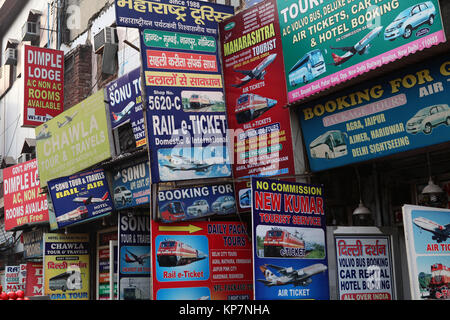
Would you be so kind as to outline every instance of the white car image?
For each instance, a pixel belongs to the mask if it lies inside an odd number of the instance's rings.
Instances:
[[[384,37],[385,40],[393,40],[401,36],[406,39],[412,35],[412,31],[421,25],[427,23],[431,26],[433,24],[436,14],[436,10],[432,2],[428,1],[422,3],[416,4],[404,10],[395,18],[393,22],[388,25],[385,30]]]
[[[205,214],[209,213],[210,210],[209,205],[207,201],[203,199],[199,200],[195,200],[193,204],[187,208],[187,212],[190,216],[194,216],[198,217]]]
[[[448,126],[450,126],[450,107],[446,104],[440,104],[436,105],[429,106],[420,110],[407,122],[406,127],[406,131],[413,134],[417,133],[421,131],[429,135],[434,127],[444,122]]]

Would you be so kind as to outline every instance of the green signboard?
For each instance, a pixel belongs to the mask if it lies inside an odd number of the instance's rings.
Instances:
[[[409,0],[285,0],[277,2],[282,41],[287,87],[289,102],[294,102],[336,85],[393,61],[445,41],[445,35],[442,29],[442,23],[438,0],[425,1]]]
[[[41,187],[46,186],[48,181],[56,178],[73,174],[89,167],[111,157],[110,133],[104,100],[104,91],[100,90],[78,104],[65,111],[56,117],[36,128],[36,146],[38,162],[39,176]]]

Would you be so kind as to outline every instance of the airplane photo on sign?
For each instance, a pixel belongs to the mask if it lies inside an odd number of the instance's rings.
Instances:
[[[450,224],[447,224],[444,226],[433,221],[425,218],[423,217],[418,217],[414,219],[413,218],[413,223],[418,227],[423,230],[430,232],[432,235],[432,240],[436,240],[438,243],[445,242],[450,236]]]
[[[137,263],[141,265],[144,265],[146,259],[150,259],[150,253],[143,254],[141,255],[137,255],[131,252],[130,250],[126,249],[125,260],[128,263]],[[131,257],[128,255],[129,253],[131,256]]]
[[[208,164],[202,163],[198,161],[189,159],[185,157],[177,155],[170,155],[166,157],[166,158],[170,164],[164,164],[162,165],[174,171],[186,171],[190,170],[199,171],[203,172],[208,170],[212,165],[213,164]]]
[[[267,286],[278,286],[292,284],[295,286],[306,286],[312,283],[311,277],[327,270],[327,266],[319,263],[312,265],[297,270],[291,267],[282,267],[270,264],[267,264],[260,266],[260,269],[264,275],[265,279],[257,279],[257,281],[262,283]],[[275,275],[270,269],[274,269],[280,276]]]
[[[353,46],[349,47],[329,47],[332,49],[345,51],[344,55],[340,56],[332,52],[332,57],[335,63],[330,63],[336,66],[340,65],[348,60],[352,57],[357,53],[361,55],[363,54],[367,54],[370,47],[370,43],[380,34],[383,28],[382,26],[378,26],[372,30],[364,37]]]
[[[65,121],[62,123],[61,124],[58,120],[57,123],[58,127],[60,128],[70,123],[76,115],[77,115],[78,111],[75,111],[72,115],[72,116],[65,115]]]
[[[127,104],[127,105],[123,110],[116,114],[115,112],[111,112],[112,116],[113,116],[114,122],[115,123],[119,122],[126,114],[130,114],[131,110],[135,105],[135,103],[136,102],[132,101],[131,102]]]
[[[266,72],[265,68],[272,63],[275,59],[277,55],[278,54],[271,54],[266,58],[252,70],[233,70],[235,71],[244,74],[245,76],[244,78],[240,79],[240,83],[232,86],[238,88],[243,86],[249,82],[254,79],[257,80],[264,80],[264,75],[265,77]]]
[[[97,203],[106,201],[108,198],[109,194],[110,193],[106,192],[105,193],[101,198],[90,196],[85,197],[81,196],[77,196],[77,197],[73,199],[73,202],[78,202],[82,203],[86,205],[93,203]],[[86,194],[90,194],[87,192],[86,192],[79,193],[83,195]]]

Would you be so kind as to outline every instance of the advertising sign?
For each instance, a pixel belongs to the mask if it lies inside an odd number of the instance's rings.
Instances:
[[[252,270],[251,247],[245,225],[237,222],[182,222],[174,224],[162,224],[152,221],[152,253],[153,265],[153,299],[158,300],[245,300],[252,299]]]
[[[252,178],[253,257],[254,261],[254,291],[256,300],[279,299],[312,299],[325,300],[329,299],[328,266],[326,254],[326,232],[323,187],[299,183],[258,178]]]
[[[222,48],[222,52],[228,121],[229,128],[233,130],[234,178],[248,177],[253,175],[268,176],[295,173],[294,167],[289,109],[285,108],[287,101],[284,74],[279,70],[284,70],[280,32],[278,24],[277,9],[275,1],[270,0],[259,3],[252,7],[219,24]]]
[[[22,72],[24,79],[24,107],[23,126],[32,127],[38,126],[58,115],[63,111],[64,101],[64,52],[59,50],[24,45],[24,65],[24,69]]]
[[[110,214],[113,209],[113,205],[108,186],[104,170],[102,169],[95,169],[97,170],[83,172],[72,176],[55,179],[48,182],[49,191],[51,196],[57,224],[59,229],[65,227],[83,222]]]
[[[165,190],[159,191],[158,197],[159,217],[164,222],[174,222],[195,219],[216,214],[221,215],[236,214],[236,203],[234,195],[234,189],[232,184],[215,185]]]
[[[23,290],[24,288],[20,282],[19,276],[20,278],[21,265],[16,265],[18,266],[5,266],[5,286],[4,290],[5,292],[12,291]]]
[[[19,226],[37,224],[49,221],[47,198],[46,194],[41,194],[40,183],[38,176],[38,168],[37,159],[32,160],[3,169],[4,206],[5,214],[5,230],[7,231]]]
[[[48,181],[58,177],[67,176],[80,171],[111,157],[110,131],[108,127],[108,120],[104,100],[104,89],[98,91],[83,101],[67,110],[58,116],[48,121],[44,124],[36,128],[36,148],[39,170],[39,177],[42,187],[46,186]]]
[[[124,165],[113,171],[113,198],[115,207],[117,210],[150,203],[150,198],[151,194],[150,189],[151,187],[150,182],[149,161],[144,161],[130,165],[131,164]]]
[[[151,282],[150,278],[151,272],[150,247],[151,243],[150,232],[150,214],[130,214],[119,211],[119,244],[118,286],[119,300],[149,300],[151,297]]]
[[[369,1],[302,1],[290,0],[286,1],[278,1],[279,22],[282,35],[283,52],[285,64],[285,73],[289,102],[293,102],[302,99],[406,56],[446,41],[442,23],[438,0],[425,1],[407,0]]]
[[[337,265],[339,300],[393,300],[393,278],[391,253],[389,237],[383,236],[360,236],[356,237],[348,236],[335,236],[337,259]]]
[[[89,276],[90,272],[89,261],[89,234],[66,234],[46,233],[44,236],[44,258],[43,262],[44,272],[44,294],[49,295],[52,300],[89,300]]]
[[[358,86],[346,91],[307,104],[300,110],[299,115],[305,143],[312,171],[318,171],[368,160],[447,141],[450,130],[450,108],[448,102],[450,98],[450,88],[448,80],[450,76],[450,59],[445,55],[416,67],[378,79],[364,86]]]
[[[42,258],[43,252],[43,233],[44,233],[43,229],[39,229],[30,231],[26,232],[23,232],[21,236],[24,249],[23,254],[24,259],[29,259]]]
[[[148,108],[146,112],[149,142],[156,147],[151,149],[152,182],[225,177],[231,177],[226,133],[227,127],[221,68],[218,56],[218,36],[217,23],[232,15],[234,11],[233,7],[204,2],[190,1],[179,7],[168,1],[160,4],[149,2],[149,4],[173,10],[177,7],[177,14],[173,15],[163,13],[162,9],[147,13],[147,19],[154,21],[153,26],[142,27],[141,50],[145,80],[145,88]],[[115,7],[120,7],[117,1]]]
[[[43,296],[43,266],[42,262],[26,262],[26,284],[24,292],[26,297],[33,296]]]
[[[419,300],[442,299],[450,299],[449,285],[450,279],[450,210],[420,206],[404,205],[402,209],[407,253],[409,275],[412,299]]]
[[[217,23],[226,19],[233,15],[234,11],[233,7],[211,3],[204,3],[197,1],[176,1],[160,0],[152,1],[130,0],[115,0],[116,18],[116,22],[118,26],[158,30],[168,30],[189,33],[196,33],[200,34],[209,33],[216,36]]]
[[[142,107],[140,72],[140,68],[138,68],[108,84],[105,89],[107,93],[112,127],[113,129],[127,122],[130,122],[136,142],[136,148],[146,144],[145,128]]]

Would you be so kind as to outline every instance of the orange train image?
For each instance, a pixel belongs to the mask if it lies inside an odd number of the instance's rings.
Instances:
[[[273,228],[267,231],[264,240],[264,257],[278,257],[282,256],[291,257],[303,257],[305,254],[305,241],[297,234],[293,234],[287,231],[280,228]]]
[[[157,260],[160,267],[172,267],[190,264],[196,261],[202,260],[206,258],[206,255],[202,252],[180,241],[174,240],[165,240],[160,243],[157,253]]]

